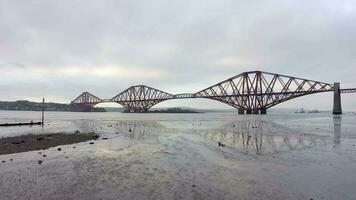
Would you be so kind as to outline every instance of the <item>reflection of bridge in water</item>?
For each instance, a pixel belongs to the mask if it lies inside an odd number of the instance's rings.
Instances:
[[[333,137],[324,136],[312,134],[308,134],[294,130],[270,121],[258,120],[256,119],[231,121],[216,129],[192,129],[188,129],[170,128],[162,124],[158,121],[150,121],[126,120],[114,121],[78,120],[74,121],[75,125],[83,132],[88,132],[93,131],[106,134],[117,134],[123,137],[138,140],[155,139],[166,134],[189,133],[184,135],[189,136],[197,136],[216,145],[220,142],[227,145],[223,148],[236,150],[240,153],[270,154],[275,153],[307,149],[320,144],[326,144],[330,140],[335,145],[340,144],[341,122],[341,116],[334,116],[333,121],[334,122]]]
[[[306,149],[316,145],[316,140],[323,139],[323,137],[317,137],[286,128],[286,127],[279,125],[270,121],[256,120],[244,120],[242,121],[237,121],[231,122],[216,130],[211,130],[199,131],[199,135],[205,139],[213,142],[216,144],[220,142],[226,145],[227,148],[232,148],[244,153],[254,152],[257,154],[265,154]]]
[[[341,100],[340,93],[356,93],[356,88],[340,89],[340,84],[336,83],[332,84],[323,82],[272,73],[259,71],[252,71],[242,73],[198,92],[191,94],[187,93],[179,94],[172,94],[150,87],[143,85],[132,86],[110,99],[101,99],[87,92],[83,93],[70,103],[78,107],[83,110],[90,110],[97,104],[105,102],[116,102],[124,107],[125,112],[147,112],[153,106],[161,102],[174,99],[180,99],[203,98],[218,101],[224,103],[237,109],[240,114],[266,114],[267,110],[272,107],[283,102],[299,97],[312,94],[327,92],[334,92],[334,101],[333,114],[342,114],[341,105]]]
[[[171,129],[167,128],[156,121],[121,120],[119,121],[109,121],[87,120],[76,120],[72,122],[80,131],[85,132],[91,132],[93,131],[98,133],[111,134],[115,134],[133,139],[145,139],[151,137],[158,136],[163,133],[170,133],[175,132],[175,129]]]

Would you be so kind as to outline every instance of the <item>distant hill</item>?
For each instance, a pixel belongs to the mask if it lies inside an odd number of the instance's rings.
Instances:
[[[203,112],[199,112],[194,110],[189,109],[173,108],[170,108],[166,109],[157,110],[147,111],[150,113],[201,113]]]
[[[41,111],[42,109],[42,103],[35,102],[31,102],[26,100],[21,100],[17,101],[11,101],[13,102],[7,101],[0,101],[0,110],[14,110],[33,111]],[[50,103],[45,103],[46,112],[47,111],[65,111],[78,112],[82,111],[97,112],[105,112],[107,111],[103,108],[99,108],[95,107],[90,109],[83,110],[83,108],[75,105],[65,104],[56,103],[48,102]]]

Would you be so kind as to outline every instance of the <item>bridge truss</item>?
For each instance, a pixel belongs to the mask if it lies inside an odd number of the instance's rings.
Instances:
[[[238,109],[240,114],[244,113],[251,114],[251,113],[258,114],[258,113],[265,114],[267,109],[285,101],[302,96],[318,93],[334,91],[334,85],[329,83],[283,75],[259,71],[251,71],[242,73],[233,77],[202,90],[194,94],[186,93],[174,95],[154,88],[143,85],[132,86],[110,99],[101,99],[87,92],[83,93],[72,102],[72,104],[92,107],[99,103],[106,102],[115,102],[123,106],[125,112],[147,112],[153,106],[164,101],[174,99],[203,98],[215,100],[226,104]],[[356,92],[356,89],[351,88],[349,89],[341,89],[340,92],[345,93]]]

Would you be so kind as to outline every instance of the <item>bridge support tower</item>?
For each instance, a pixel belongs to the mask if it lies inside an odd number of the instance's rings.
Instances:
[[[334,95],[333,110],[333,114],[338,115],[342,114],[341,102],[340,87],[340,83],[336,82],[335,84],[334,82]]]
[[[245,110],[243,109],[238,109],[238,114],[240,115],[241,113],[241,115],[245,114]]]
[[[260,111],[260,114],[267,114],[267,109],[263,108],[265,109],[261,109]]]

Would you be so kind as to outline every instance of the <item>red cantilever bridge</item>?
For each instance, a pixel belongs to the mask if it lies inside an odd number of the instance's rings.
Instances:
[[[252,71],[248,72],[244,72],[240,74],[195,93],[172,94],[150,87],[143,85],[132,86],[110,99],[101,99],[87,92],[83,93],[70,103],[81,106],[85,110],[89,110],[97,104],[105,102],[115,102],[123,106],[125,112],[147,112],[153,106],[161,102],[173,99],[204,98],[215,100],[229,105],[237,109],[240,114],[266,114],[267,109],[288,100],[306,95],[325,92],[334,92],[334,114],[342,114],[341,108],[340,93],[356,93],[356,88],[344,89],[340,89],[340,83],[334,83],[334,84],[283,75],[259,71]]]

